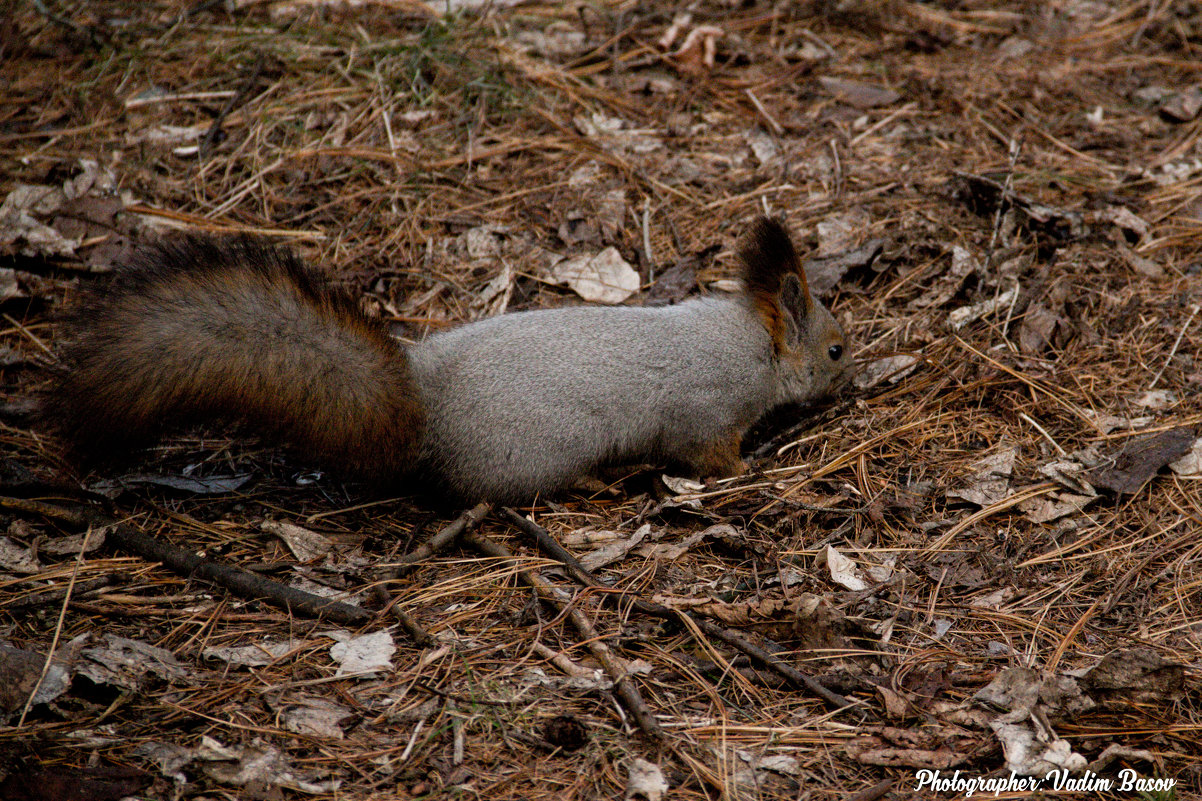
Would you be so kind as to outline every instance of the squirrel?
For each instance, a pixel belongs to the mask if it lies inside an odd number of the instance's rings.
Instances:
[[[820,398],[849,376],[845,333],[829,311],[810,295],[803,268],[785,225],[777,219],[760,217],[739,244],[744,290],[729,297],[703,297],[664,307],[572,307],[515,312],[465,324],[404,348],[348,294],[335,289],[291,252],[249,236],[183,235],[146,247],[104,292],[93,291],[73,316],[60,370],[46,396],[44,416],[78,461],[87,464],[149,444],[169,426],[214,420],[239,421],[312,455],[317,462],[378,483],[408,477],[430,480],[450,496],[466,501],[518,502],[559,490],[604,464],[667,463],[700,477],[727,477],[745,470],[738,451],[746,429],[773,407]]]

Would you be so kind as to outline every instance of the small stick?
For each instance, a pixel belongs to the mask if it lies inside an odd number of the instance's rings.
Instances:
[[[663,740],[664,733],[659,724],[643,700],[637,688],[620,663],[581,610],[557,597],[552,586],[528,570],[518,570],[517,576],[535,591],[539,598],[551,604],[566,614],[582,637],[591,653],[601,664],[613,682],[615,693],[643,732],[652,739]],[[488,556],[510,560],[514,558],[511,552],[498,543],[472,530],[464,535],[464,542]]]
[[[990,267],[1001,226],[1003,209],[1010,196],[1014,172],[1022,144],[1021,140],[1017,138],[1012,138],[1009,143],[1009,162],[1005,180],[1000,193],[993,223],[991,236],[982,268],[982,272],[987,272]]]
[[[335,623],[351,626],[360,626],[372,621],[373,614],[357,607],[302,591],[234,566],[210,561],[196,554],[178,548],[150,535],[137,531],[130,526],[89,510],[72,509],[32,500],[0,496],[0,507],[15,509],[80,526],[106,527],[105,541],[118,549],[164,565],[180,575],[206,580],[244,598],[264,601],[269,604],[304,617],[321,617]]]
[[[853,794],[847,797],[847,801],[875,801],[881,798],[893,788],[896,782],[896,779],[886,779],[870,787]]]
[[[467,510],[428,540],[409,553],[397,558],[396,569],[393,578],[399,578],[411,571],[416,564],[451,546],[463,533],[472,529],[491,512],[491,504],[481,503]]]
[[[783,136],[785,132],[783,128],[777,120],[772,116],[759,99],[750,88],[746,88],[744,92],[760,115],[768,124],[774,134],[778,137]]]
[[[4,609],[10,613],[19,610],[29,610],[63,601],[68,594],[66,589],[50,589],[32,593],[25,597],[6,605]],[[129,578],[123,574],[109,574],[92,579],[75,583],[73,595],[78,598],[108,587],[118,585]]]
[[[1149,390],[1154,389],[1156,385],[1176,353],[1184,336],[1195,316],[1199,313],[1200,305],[1194,304],[1188,319],[1182,327],[1170,352],[1163,365],[1149,385]]]
[[[264,69],[266,61],[266,55],[260,54],[250,74],[239,89],[227,102],[218,114],[202,139],[199,148],[200,158],[205,159],[215,145],[223,124],[228,115],[239,105],[248,99]]]
[[[686,616],[698,626],[705,634],[721,641],[778,674],[795,686],[806,689],[824,700],[836,710],[841,710],[856,704],[824,687],[810,676],[776,659],[732,630],[725,629],[705,618],[636,597],[632,598],[626,593],[619,593],[618,599],[632,600],[634,609],[641,613],[656,617],[675,620],[680,616]],[[614,591],[598,580],[544,528],[517,513],[509,507],[502,507],[501,514],[506,520],[531,536],[545,553],[563,564],[573,578],[590,588]]]
[[[63,599],[50,645],[40,674],[26,700],[16,725],[18,730],[22,727],[37,695],[53,662],[53,658],[61,637],[66,615],[70,602],[71,595],[75,587],[80,566],[83,562],[92,530],[90,526],[85,532]]]
[[[489,504],[482,503],[463,512],[457,518],[412,552],[401,557],[389,579],[399,579],[412,570],[417,563],[450,546],[466,531],[470,530],[492,510]],[[397,598],[391,595],[383,584],[375,584],[370,591],[374,599],[383,606],[385,611],[394,617],[418,646],[425,648],[435,647],[440,643],[410,615],[396,606]]]
[[[655,279],[655,269],[650,238],[650,198],[645,196],[644,201],[641,221],[642,235],[642,243],[648,271],[648,279],[649,283],[653,283]]]
[[[413,641],[417,645],[422,648],[433,648],[438,646],[438,640],[431,635],[416,619],[395,605],[396,600],[382,584],[374,584],[369,591],[374,601],[382,606],[385,613],[392,615]]]

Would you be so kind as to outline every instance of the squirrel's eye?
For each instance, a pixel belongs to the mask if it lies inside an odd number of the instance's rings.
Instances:
[[[837,344],[829,347],[828,350],[828,354],[832,361],[837,361],[841,358],[843,351],[843,347]]]

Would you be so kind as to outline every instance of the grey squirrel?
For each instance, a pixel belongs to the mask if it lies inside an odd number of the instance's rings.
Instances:
[[[764,216],[753,223],[740,245],[744,290],[730,297],[704,297],[665,307],[573,307],[510,313],[453,328],[404,349],[345,293],[333,290],[292,253],[251,237],[182,236],[144,249],[112,287],[87,299],[75,315],[62,369],[47,396],[46,417],[80,459],[95,459],[150,443],[166,426],[203,420],[239,420],[312,454],[321,463],[382,483],[416,474],[465,501],[516,502],[559,489],[605,463],[666,462],[700,477],[732,475],[744,469],[738,450],[747,428],[774,406],[819,398],[847,375],[850,359],[840,324],[808,292],[804,271],[784,224]]]

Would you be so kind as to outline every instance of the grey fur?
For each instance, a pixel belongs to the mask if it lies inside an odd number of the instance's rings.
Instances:
[[[783,376],[768,332],[747,299],[741,297],[697,299],[664,308],[612,308],[578,307],[507,314],[437,334],[409,350],[410,363],[428,419],[421,449],[424,464],[459,496],[511,500],[553,491],[602,464],[651,458],[690,466],[712,441],[737,438],[771,406],[810,399],[826,392],[833,377],[812,369]],[[821,325],[838,325],[822,306]]]

